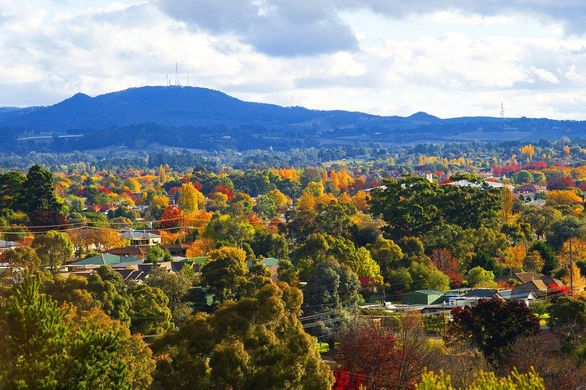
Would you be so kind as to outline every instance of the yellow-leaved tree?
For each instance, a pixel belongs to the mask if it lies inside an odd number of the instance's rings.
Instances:
[[[191,182],[183,183],[179,200],[179,206],[183,211],[188,212],[192,212],[203,209],[205,202],[205,198],[203,194],[195,188]]]

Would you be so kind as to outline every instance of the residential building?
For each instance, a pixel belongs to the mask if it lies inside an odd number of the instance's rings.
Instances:
[[[135,246],[139,246],[143,245],[147,246],[160,245],[161,243],[161,236],[157,234],[152,233],[143,231],[138,231],[131,230],[121,233],[121,237],[130,241],[130,245]]]

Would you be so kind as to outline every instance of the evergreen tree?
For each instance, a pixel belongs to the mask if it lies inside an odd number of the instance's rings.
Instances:
[[[29,170],[27,174],[26,179],[23,184],[21,195],[19,202],[20,209],[30,214],[41,211],[46,212],[58,213],[61,209],[61,205],[58,201],[54,191],[53,176],[51,172],[38,165],[34,165]]]

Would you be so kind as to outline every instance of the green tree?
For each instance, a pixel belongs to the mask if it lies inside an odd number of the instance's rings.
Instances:
[[[382,237],[378,237],[376,241],[372,244],[367,245],[367,248],[370,252],[374,260],[379,264],[381,271],[386,279],[388,279],[389,273],[394,269],[400,266],[400,262],[404,256],[400,247],[394,241],[386,239]]]
[[[397,269],[389,271],[389,276],[387,280],[393,293],[399,293],[411,291],[412,289],[413,278],[412,278],[411,274],[407,268],[402,267]]]
[[[128,326],[131,320],[129,313],[131,302],[128,294],[127,287],[121,275],[108,266],[102,266],[88,277],[88,290],[92,295],[100,304],[100,308],[107,314],[113,318],[119,320],[124,324]]]
[[[292,286],[298,286],[299,282],[299,275],[298,271],[294,265],[289,260],[285,259],[286,260],[279,260],[278,267],[278,280],[289,284]]]
[[[402,237],[398,242],[399,247],[400,247],[405,255],[411,257],[416,257],[423,256],[425,248],[423,242],[417,237]]]
[[[286,259],[289,255],[289,246],[286,239],[282,235],[276,234],[272,234],[263,230],[257,230],[254,235],[254,237],[250,244],[256,256],[273,257],[279,259]]]
[[[225,247],[209,252],[208,261],[203,267],[201,271],[202,277],[202,285],[207,286],[214,295],[217,301],[221,303],[228,299],[234,299],[238,297],[240,289],[245,282],[246,266],[246,253],[241,249],[233,247]]]
[[[532,173],[526,170],[521,170],[513,175],[513,179],[516,184],[529,184],[533,183],[533,178],[534,180]]]
[[[58,388],[94,389],[99,388],[148,389],[152,380],[151,374],[154,366],[150,351],[141,339],[132,337],[127,329],[95,309],[82,316],[69,313],[66,307],[60,308],[56,301],[39,292],[39,279],[28,279],[13,288],[10,297],[0,305],[0,387],[25,389]]]
[[[468,271],[466,275],[466,279],[469,286],[474,287],[496,287],[497,285],[494,279],[495,279],[494,273],[486,270],[480,266],[476,266]]]
[[[257,197],[256,202],[253,208],[254,211],[261,216],[264,220],[270,220],[278,215],[278,210],[276,205],[274,201],[269,197],[265,195],[260,195],[262,196]]]
[[[353,224],[352,223],[351,217],[356,214],[356,207],[350,203],[342,202],[331,202],[326,204],[319,204],[317,207],[315,221],[316,231],[327,233],[337,237],[350,237],[350,229]]]
[[[31,245],[35,250],[43,266],[48,266],[52,272],[57,272],[61,265],[71,258],[74,253],[74,246],[71,240],[67,234],[53,230],[41,235],[36,236]]]
[[[306,280],[307,284],[303,291],[304,293],[304,314],[308,315],[324,311],[330,309],[335,309],[351,307],[355,306],[358,302],[360,285],[357,276],[349,267],[339,264],[330,258],[329,260],[318,262],[309,274]]]
[[[573,216],[567,216],[552,224],[547,235],[547,243],[555,250],[559,250],[567,239],[574,237],[580,237],[583,228],[586,224],[586,221]]]
[[[145,263],[152,263],[156,264],[162,262],[167,262],[172,260],[172,257],[168,249],[164,248],[160,246],[150,246],[145,259]]]
[[[457,225],[465,229],[476,229],[482,226],[491,227],[497,226],[501,204],[500,200],[501,192],[483,185],[479,188],[471,186],[464,187],[452,185],[440,186],[421,177],[406,176],[398,180],[390,179],[385,181],[386,188],[372,190],[371,211],[375,216],[381,216],[387,224],[385,230],[390,237],[396,239],[406,236],[423,236],[431,230],[435,225],[444,223]]]
[[[145,283],[150,286],[161,289],[168,299],[174,322],[178,324],[185,320],[192,310],[185,301],[189,291],[193,284],[193,280],[187,275],[187,271],[181,270],[180,272],[172,273],[163,268],[157,267],[151,271]]]
[[[449,288],[449,277],[445,274],[437,269],[420,262],[413,262],[409,268],[409,272],[412,280],[410,288],[416,290],[430,289],[441,291],[447,291]]]
[[[560,264],[556,256],[554,251],[546,242],[542,241],[536,241],[530,249],[530,252],[535,251],[539,253],[544,262],[543,269],[542,267],[541,273],[548,274]]]
[[[526,223],[530,225],[535,233],[539,237],[544,237],[549,231],[552,225],[562,219],[562,213],[558,210],[550,206],[536,207],[528,207],[523,208],[519,216],[518,221],[520,223]]]
[[[534,272],[538,273],[541,272],[545,265],[544,260],[541,256],[539,251],[534,250],[529,252],[523,261],[523,267],[524,271]]]
[[[30,214],[40,211],[49,212],[59,212],[62,206],[58,201],[55,194],[53,182],[53,174],[39,165],[34,165],[29,170],[22,186],[21,196],[19,201],[20,209],[25,211]]]
[[[252,240],[255,232],[254,228],[246,219],[239,217],[235,217],[227,215],[221,215],[213,218],[208,224],[203,232],[203,236],[214,240],[219,243],[229,246],[237,246],[241,247],[243,243]]]
[[[19,209],[19,200],[26,177],[21,172],[8,172],[0,175],[0,209],[13,210]]]
[[[302,300],[300,291],[285,284],[268,284],[259,289],[253,296],[236,302],[227,302],[211,315],[199,313],[188,320],[180,329],[157,341],[153,347],[160,360],[155,377],[156,384],[161,388],[212,388],[221,390],[234,389],[281,389],[285,388],[330,389],[334,382],[331,373],[321,360],[314,339],[305,333],[297,318]]]
[[[385,230],[391,238],[400,238],[404,236],[414,236],[421,235],[430,230],[434,223],[437,223],[440,218],[440,211],[437,205],[437,186],[423,178],[413,177],[406,177],[399,180],[385,180],[386,189],[376,189],[371,192],[372,196],[370,203],[372,214],[381,216],[387,224]]]
[[[562,334],[571,341],[575,341],[577,337],[575,337],[586,329],[586,300],[582,298],[575,298],[566,296],[562,296],[555,300],[552,304],[548,306],[547,311],[549,315],[548,320],[548,324],[554,331]]]
[[[131,321],[130,329],[134,332],[140,333],[144,335],[159,335],[172,328],[172,317],[171,312],[168,306],[169,300],[161,289],[144,284],[138,284],[128,288],[132,303],[129,310]]]

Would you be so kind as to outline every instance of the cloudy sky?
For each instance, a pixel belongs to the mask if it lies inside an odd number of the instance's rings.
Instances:
[[[425,111],[443,117],[470,115],[498,115],[503,101],[506,115],[574,119],[586,119],[586,1],[580,0],[322,0],[167,0],[149,1],[127,0],[0,0],[0,106],[50,105],[80,91],[92,95],[143,85],[166,85],[168,73],[173,81],[178,62],[181,83],[221,90],[241,99],[324,109],[349,109],[381,114],[408,115],[417,111]]]

